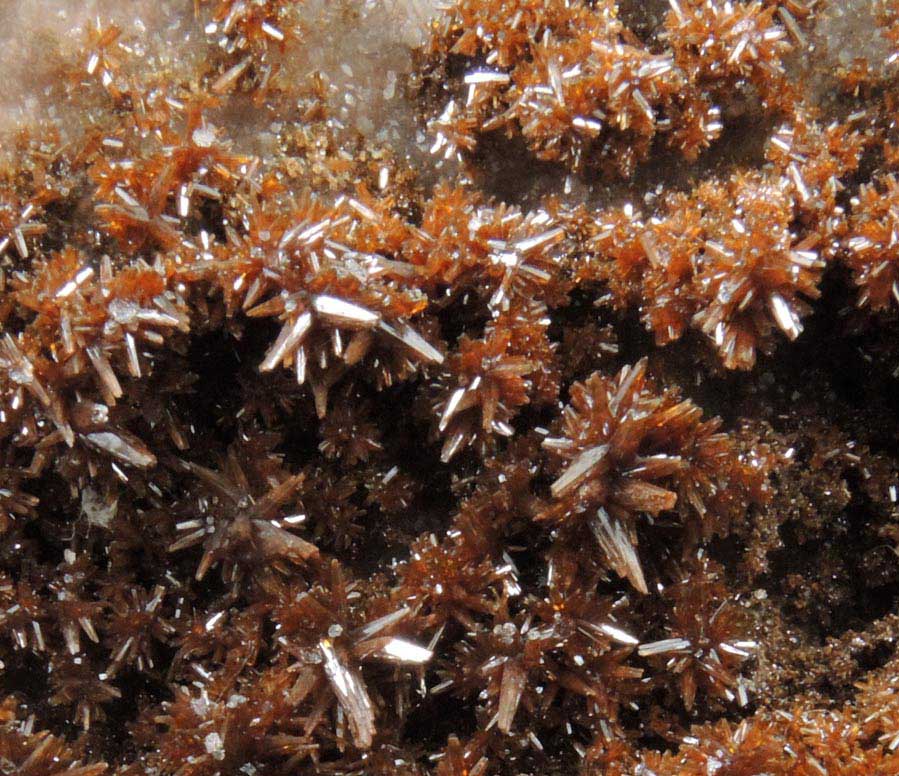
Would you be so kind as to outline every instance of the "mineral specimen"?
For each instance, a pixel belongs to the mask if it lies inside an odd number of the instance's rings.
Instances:
[[[893,0],[189,0],[13,0],[0,6],[0,663],[0,773],[24,776],[540,775],[717,776],[899,774],[899,459],[897,406],[899,298],[899,5]]]

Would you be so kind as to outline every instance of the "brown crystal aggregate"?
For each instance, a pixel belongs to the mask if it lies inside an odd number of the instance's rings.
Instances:
[[[0,10],[8,92],[0,105],[0,270],[0,773],[28,776],[254,776],[292,774],[744,776],[899,775],[899,347],[899,7],[891,0],[621,0],[219,0],[71,3],[18,1],[18,14]]]

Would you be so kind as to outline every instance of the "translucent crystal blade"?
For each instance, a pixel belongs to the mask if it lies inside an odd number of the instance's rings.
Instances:
[[[626,578],[642,593],[647,594],[648,589],[636,550],[627,533],[618,521],[610,517],[604,508],[600,508],[590,524],[593,532],[598,542],[605,553],[610,565],[620,575]]]
[[[380,319],[380,315],[364,307],[332,296],[322,295],[315,297],[313,303],[313,308],[324,320],[333,325],[348,328],[370,328],[376,325]]]
[[[574,459],[565,471],[551,486],[552,495],[556,498],[562,498],[580,485],[592,472],[595,466],[602,461],[609,451],[609,445],[600,445],[585,450]]]
[[[373,706],[364,683],[358,672],[348,667],[336,650],[330,639],[322,639],[319,643],[325,673],[341,707],[346,715],[355,745],[361,749],[370,749],[376,731]]]

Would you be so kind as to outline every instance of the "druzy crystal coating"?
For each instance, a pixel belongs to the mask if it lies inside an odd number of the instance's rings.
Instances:
[[[899,772],[899,463],[896,390],[899,373],[899,5],[891,0],[15,0],[0,8],[0,590],[0,773],[27,776],[400,776],[734,776],[754,774],[893,776]]]

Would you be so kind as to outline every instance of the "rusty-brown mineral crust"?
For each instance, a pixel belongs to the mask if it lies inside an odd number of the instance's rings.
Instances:
[[[899,776],[899,0],[4,0],[0,13],[0,774],[8,776]]]

